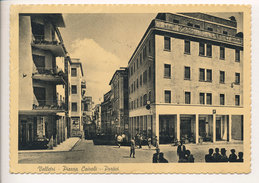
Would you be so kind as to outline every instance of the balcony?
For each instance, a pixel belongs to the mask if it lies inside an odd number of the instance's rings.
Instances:
[[[64,101],[62,100],[37,100],[33,101],[32,109],[34,110],[38,110],[48,112],[46,111],[55,112],[63,112],[68,109],[67,108],[67,107]]]
[[[161,20],[155,19],[150,26],[158,30],[167,30],[173,33],[177,33],[177,34],[190,36],[199,38],[203,38],[209,40],[211,40],[217,42],[229,44],[238,46],[243,47],[243,40],[242,38],[225,35],[200,29],[186,26],[184,25],[180,25],[175,23],[163,21]]]
[[[31,45],[36,48],[44,50],[48,50],[52,52],[54,56],[59,57],[65,57],[66,55],[66,51],[62,41],[57,41],[56,39],[50,40],[46,40],[44,36],[45,35],[33,35],[32,37],[32,41]]]
[[[64,70],[58,69],[47,69],[44,67],[37,67],[35,71],[32,74],[32,79],[42,81],[54,83],[58,85],[62,84],[60,85],[66,84],[66,74],[62,71]]]

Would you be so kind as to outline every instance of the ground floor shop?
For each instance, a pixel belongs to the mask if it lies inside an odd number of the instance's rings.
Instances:
[[[158,139],[160,144],[168,144],[173,143],[180,140],[186,143],[200,143],[205,142],[228,141],[237,140],[242,141],[243,137],[244,115],[240,114],[240,113],[228,111],[223,109],[219,109],[215,110],[210,108],[205,110],[204,109],[200,110],[200,114],[198,110],[184,110],[184,112],[174,113],[176,110],[169,111],[167,107],[165,110],[159,110],[151,115],[135,116],[129,117],[129,133],[130,139],[138,134],[142,134],[145,139],[152,137],[153,141],[156,137]],[[187,111],[193,111],[196,113],[192,114],[191,112],[187,113]]]
[[[67,124],[66,120],[65,113],[49,113],[39,112],[41,113],[27,111],[19,114],[19,121],[18,128],[19,132],[18,143],[19,149],[47,149],[45,148],[51,149],[67,139]]]

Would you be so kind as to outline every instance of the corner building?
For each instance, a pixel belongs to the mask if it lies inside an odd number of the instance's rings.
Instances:
[[[129,73],[129,133],[131,138],[137,133],[141,133],[147,138],[157,136],[160,144],[167,143],[171,143],[176,140],[182,140],[186,143],[197,143],[206,141],[211,142],[222,141],[243,140],[243,121],[244,116],[243,99],[243,33],[237,33],[237,23],[234,19],[230,20],[217,17],[201,13],[183,13],[179,14],[163,13],[159,13],[151,23],[137,47],[128,63]],[[146,109],[146,103],[150,103],[150,110]]]

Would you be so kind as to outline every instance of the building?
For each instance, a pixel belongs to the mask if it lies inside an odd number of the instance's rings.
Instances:
[[[102,123],[101,116],[101,104],[96,104],[93,110],[93,119],[96,125],[96,134],[101,134],[102,132],[102,128],[101,121]]]
[[[61,14],[20,14],[19,17],[19,127],[19,149],[46,148],[52,148],[59,144],[67,138],[67,129],[66,114],[67,108],[65,104],[65,90],[67,82],[67,76],[65,58],[67,53],[59,30],[60,27],[65,27],[64,21]]]
[[[113,129],[112,126],[114,123],[112,123],[112,115],[111,117],[112,111],[111,95],[111,91],[108,91],[108,92],[104,94],[103,100],[104,100],[101,104],[101,125],[102,133],[106,134],[107,135],[115,133],[112,129]]]
[[[201,13],[181,13],[177,14],[167,13],[159,13],[149,26],[129,61],[128,65],[129,71],[129,126],[130,136],[140,133],[147,137],[153,137],[157,136],[159,143],[170,143],[173,141],[181,139],[187,143],[198,143],[204,141],[214,142],[220,141],[243,140],[243,120],[244,116],[243,85],[243,42],[242,33],[237,33],[237,23],[233,17],[230,19],[225,19]]]
[[[83,124],[84,134],[86,139],[91,139],[95,136],[96,132],[96,124],[94,123],[93,116],[93,104],[92,97],[90,96],[84,96],[82,100],[82,104],[83,120]]]
[[[68,81],[69,85],[68,90],[68,96],[69,105],[68,103],[69,108],[68,113],[68,119],[71,121],[69,122],[70,128],[70,136],[75,137],[80,137],[83,135],[83,131],[82,110],[82,100],[83,96],[85,93],[85,82],[81,82],[84,75],[83,72],[82,65],[79,59],[71,58],[70,60],[70,63],[68,71]]]
[[[112,117],[111,121],[114,123],[115,133],[117,134],[128,133],[128,70],[127,68],[123,68],[119,70],[116,70],[109,84],[111,87],[111,93]]]

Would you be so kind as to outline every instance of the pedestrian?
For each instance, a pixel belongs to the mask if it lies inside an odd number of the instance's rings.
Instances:
[[[130,158],[131,156],[132,154],[134,159],[135,157],[135,138],[133,137],[130,143]]]
[[[214,150],[211,148],[209,150],[209,154],[206,154],[205,157],[205,161],[208,162],[214,162],[213,153]]]
[[[186,154],[185,159],[186,157],[186,162],[193,163],[194,163],[194,158],[190,151],[191,150],[186,150]]]
[[[239,152],[238,155],[237,163],[238,162],[243,162],[244,161],[243,158],[243,152]]]
[[[237,160],[237,155],[235,153],[235,149],[231,149],[231,154],[229,156],[229,162],[236,162]]]
[[[177,154],[179,157],[179,161],[183,160],[184,159],[186,158],[184,157],[185,155],[186,148],[184,144],[183,146],[183,141],[180,141],[178,146],[177,149]]]
[[[150,150],[151,148],[151,137],[149,137],[148,140],[148,146]]]
[[[226,154],[226,149],[225,148],[221,148],[221,158],[220,162],[228,162],[228,158]]]
[[[214,162],[220,162],[221,160],[221,154],[219,152],[219,148],[215,148],[215,153],[213,154]]]
[[[142,146],[143,137],[141,133],[139,136],[139,147],[141,150]]]
[[[120,149],[121,144],[123,140],[123,139],[121,135],[118,135],[117,138],[117,143]]]
[[[158,148],[159,148],[159,145],[157,136],[155,136],[154,143],[155,143],[155,147]]]

